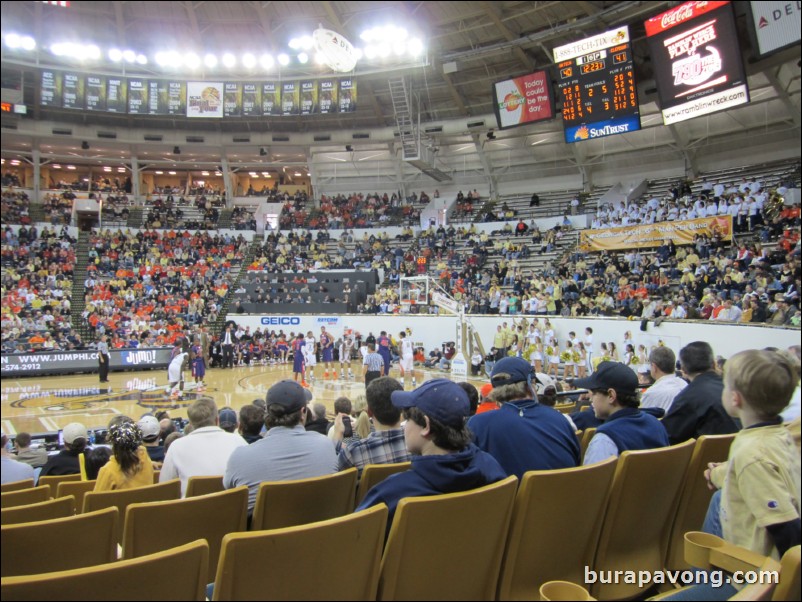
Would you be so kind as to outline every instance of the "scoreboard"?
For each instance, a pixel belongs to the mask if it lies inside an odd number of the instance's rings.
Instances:
[[[558,96],[562,102],[562,112],[566,143],[592,139],[639,130],[640,124],[637,90],[633,71],[632,54],[628,28],[623,26],[608,32],[554,49]]]

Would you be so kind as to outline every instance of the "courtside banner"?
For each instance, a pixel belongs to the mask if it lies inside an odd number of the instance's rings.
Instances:
[[[723,241],[732,241],[732,216],[717,216],[688,220],[667,222],[645,225],[638,225],[601,229],[588,229],[580,232],[580,250],[585,251],[622,250],[633,248],[651,248],[659,246],[666,240],[672,240],[676,246],[693,244],[695,235],[705,234],[711,237],[716,234],[720,235]]]
[[[83,351],[61,351],[15,354],[5,354],[0,357],[0,363],[3,378],[11,377],[70,374],[80,372],[96,372],[98,368],[98,355],[96,350],[87,350]],[[164,369],[170,364],[172,347],[163,348],[111,349],[109,367],[112,372],[124,370]]]
[[[740,50],[731,2],[687,2],[646,21],[645,25],[664,124],[667,125],[731,108],[749,102],[749,93]]]

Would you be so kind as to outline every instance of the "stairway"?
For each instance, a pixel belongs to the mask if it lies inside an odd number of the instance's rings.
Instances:
[[[85,308],[85,292],[84,283],[87,277],[87,267],[89,262],[88,251],[90,244],[90,237],[91,233],[86,231],[79,231],[78,238],[75,249],[76,259],[73,274],[72,294],[71,303],[71,320],[73,331],[79,333],[84,343],[89,343],[92,337],[92,333],[87,322],[83,318],[82,314]]]
[[[234,291],[238,288],[241,278],[247,272],[246,267],[251,264],[256,255],[257,251],[261,249],[263,241],[259,238],[255,238],[248,246],[241,263],[237,275],[231,285],[222,303],[218,317],[212,328],[212,334],[222,333],[225,325]]]
[[[141,228],[143,225],[143,208],[140,206],[134,206],[130,208],[129,213],[128,219],[126,225],[129,228]]]
[[[37,203],[31,202],[29,205],[29,216],[33,224],[44,222],[50,223],[50,221],[45,212],[42,203]]]
[[[233,213],[233,209],[229,208],[225,208],[220,211],[218,220],[217,225],[217,229],[229,229],[231,226],[231,218]]]

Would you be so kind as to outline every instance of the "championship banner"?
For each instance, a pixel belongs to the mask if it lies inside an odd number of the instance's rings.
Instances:
[[[587,252],[609,250],[624,250],[634,248],[651,248],[660,246],[665,240],[672,240],[676,246],[693,244],[695,235],[704,234],[711,237],[717,234],[725,241],[732,241],[732,216],[717,216],[689,220],[665,222],[646,225],[638,225],[601,229],[588,229],[580,232],[580,249]]]

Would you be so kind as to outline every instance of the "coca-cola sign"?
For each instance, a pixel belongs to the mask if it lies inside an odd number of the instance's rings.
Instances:
[[[655,16],[646,21],[646,30],[647,36],[651,36],[688,21],[694,18],[730,3],[725,1],[692,1],[687,2],[665,12]]]

